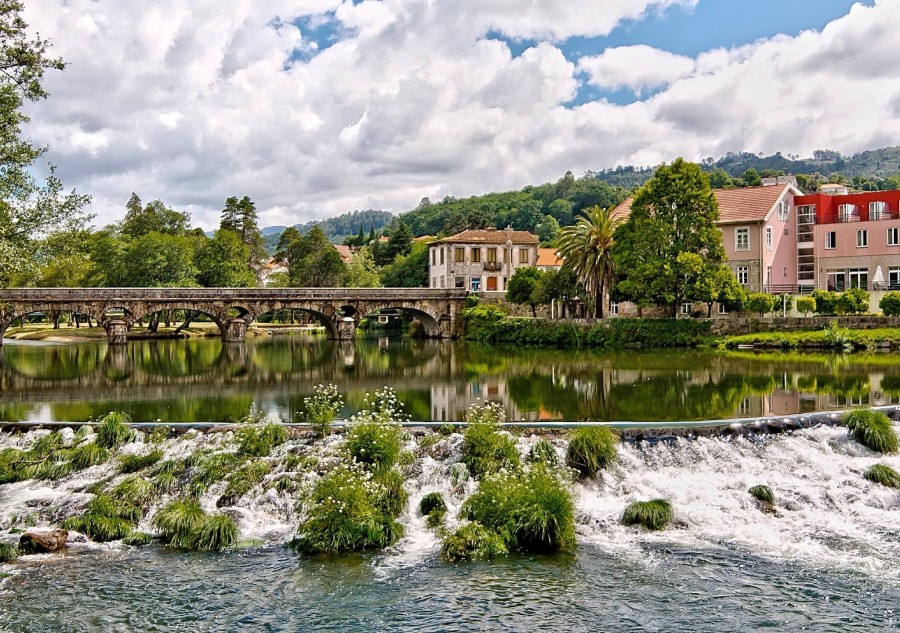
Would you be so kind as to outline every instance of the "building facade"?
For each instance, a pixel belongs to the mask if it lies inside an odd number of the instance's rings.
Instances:
[[[518,268],[536,266],[538,238],[529,232],[506,229],[501,230],[490,228],[481,230],[466,230],[455,235],[438,240],[429,244],[429,288],[464,288],[472,292],[506,292],[509,280]]]

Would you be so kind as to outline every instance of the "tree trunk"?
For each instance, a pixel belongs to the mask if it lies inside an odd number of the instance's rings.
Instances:
[[[149,320],[148,331],[151,333],[157,333],[160,319],[160,315],[158,312],[151,315]]]
[[[707,305],[708,307],[707,318],[711,318],[712,308],[713,302],[708,302]]]
[[[168,329],[171,325],[171,310],[166,310],[165,313],[165,327]]]

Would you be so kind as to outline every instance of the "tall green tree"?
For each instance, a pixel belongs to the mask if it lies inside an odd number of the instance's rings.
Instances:
[[[717,203],[706,174],[697,165],[678,158],[670,165],[662,165],[656,173],[635,195],[629,217],[616,232],[615,263],[620,275],[618,291],[639,305],[664,304],[669,306],[673,317],[677,314],[677,306],[685,301],[708,300],[708,293],[696,294],[697,289],[706,286],[700,280],[713,280],[726,258],[721,235],[716,225],[719,215]]]
[[[535,291],[538,284],[543,274],[542,272],[533,267],[519,267],[515,272],[509,281],[506,298],[510,303],[530,305],[532,312],[532,316],[536,316],[536,307],[540,302]]]
[[[256,285],[256,275],[247,265],[249,249],[241,240],[237,232],[221,229],[212,238],[202,243],[197,250],[196,257],[196,267],[198,271],[197,281],[204,287],[251,287]]]
[[[351,259],[347,265],[347,274],[346,285],[351,288],[355,287],[362,288],[377,287],[380,285],[379,270],[375,263],[372,253],[368,247],[363,247],[355,251]]]
[[[384,266],[390,264],[397,256],[406,255],[411,251],[413,234],[407,224],[395,218],[385,231],[385,235],[388,239],[384,242],[376,242],[372,245],[374,260],[377,266]]]
[[[428,244],[423,241],[413,242],[412,251],[407,255],[400,255],[390,264],[382,268],[380,273],[381,285],[387,287],[426,287],[428,283]]]
[[[152,232],[180,236],[184,236],[189,229],[190,217],[189,213],[176,211],[159,200],[154,200],[142,207],[140,199],[133,193],[126,206],[126,214],[121,227],[121,232],[132,238],[139,238]]]
[[[594,206],[584,210],[584,215],[578,217],[573,225],[561,229],[558,241],[558,249],[564,261],[564,267],[573,271],[592,300],[594,314],[603,319],[604,314],[603,305],[605,295],[613,279],[615,268],[612,252],[615,241],[614,236],[618,222],[612,217],[610,209]]]
[[[125,255],[127,266],[126,285],[134,287],[189,287],[196,286],[197,269],[194,263],[195,243],[191,238],[152,231],[129,242]]]
[[[338,287],[342,285],[347,273],[346,267],[338,253],[320,227],[314,225],[306,235],[302,235],[295,228],[290,227],[283,232],[280,238],[275,259],[288,265],[290,285],[296,287]]]
[[[47,149],[35,146],[22,133],[22,126],[30,120],[24,110],[25,103],[40,101],[48,96],[42,84],[46,70],[61,70],[66,66],[62,60],[48,56],[49,42],[29,35],[27,25],[21,16],[24,4],[18,0],[3,0],[0,4],[0,115],[0,287],[7,285],[13,276],[25,274],[40,264],[34,260],[35,242],[55,231],[81,230],[87,220],[84,208],[90,201],[89,196],[65,192],[52,164],[43,182],[39,179],[35,164]]]

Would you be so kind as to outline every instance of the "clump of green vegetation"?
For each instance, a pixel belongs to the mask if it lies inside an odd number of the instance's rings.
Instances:
[[[670,502],[662,499],[634,502],[627,507],[622,516],[622,524],[628,526],[639,525],[651,531],[664,530],[674,519],[674,511]]]
[[[507,554],[508,550],[501,536],[476,522],[470,522],[460,527],[453,533],[444,538],[441,546],[440,557],[447,561],[459,561],[488,560],[501,555]]]
[[[107,542],[122,539],[129,535],[143,514],[142,509],[136,505],[124,502],[109,495],[97,494],[88,504],[85,511],[82,515],[68,518],[62,524],[65,529],[80,532],[95,542]]]
[[[223,514],[217,514],[206,517],[200,524],[197,532],[195,549],[202,551],[218,551],[232,547],[239,541],[240,534],[236,524],[231,518]]]
[[[77,431],[75,432],[74,439],[76,443],[79,443],[86,440],[89,436],[93,434],[93,427],[86,424],[79,427]]]
[[[147,436],[146,441],[151,444],[159,444],[167,440],[170,433],[170,427],[162,425],[158,425],[153,427],[153,428]]]
[[[898,439],[896,433],[892,427],[891,421],[885,413],[868,409],[856,409],[845,414],[841,419],[841,423],[848,427],[856,441],[873,450],[885,454],[896,453],[898,449]]]
[[[393,544],[403,535],[403,527],[377,502],[385,496],[384,486],[375,480],[373,474],[358,464],[341,464],[317,482],[303,504],[305,515],[291,546],[304,554],[330,553],[383,548]]]
[[[131,428],[128,426],[131,422],[131,418],[127,414],[120,412],[111,412],[99,420],[97,427],[97,436],[95,442],[100,446],[110,449],[114,449],[128,442],[132,439],[134,434]]]
[[[154,465],[159,462],[163,455],[163,451],[156,449],[144,455],[124,455],[120,457],[120,472],[125,473],[134,473]]]
[[[104,462],[109,458],[109,450],[92,443],[73,447],[67,446],[59,432],[53,432],[38,439],[26,450],[11,448],[0,450],[0,484],[34,479],[41,480],[56,480],[67,476],[73,472]]]
[[[384,513],[395,517],[400,515],[405,507],[408,500],[408,494],[404,487],[404,476],[396,469],[390,469],[392,470],[376,472],[375,477],[375,481],[380,485],[381,489],[375,500],[376,506]]]
[[[179,474],[183,472],[187,467],[175,460],[166,460],[156,464],[151,473],[151,480],[155,490],[160,494],[170,492],[175,486],[177,482]]]
[[[161,534],[163,541],[172,547],[180,549],[207,551],[216,551],[233,547],[239,540],[239,530],[231,518],[222,514],[209,515],[200,507],[199,503],[191,499],[182,499],[173,501],[158,511],[153,520],[153,525]]]
[[[366,395],[362,410],[352,417],[346,440],[346,449],[351,458],[371,468],[376,472],[392,468],[397,463],[402,447],[402,434],[399,424],[405,417],[402,413],[402,407],[392,389],[385,389],[375,393],[371,399]]]
[[[500,425],[505,419],[505,414],[499,403],[487,403],[483,405],[472,405],[467,411],[466,416],[467,426],[463,436],[462,461],[474,477],[481,477],[498,472],[502,469],[516,469],[519,465],[519,454],[514,439],[499,432]]]
[[[774,494],[770,487],[763,485],[756,485],[752,487],[748,491],[756,500],[769,504],[774,504]]]
[[[93,442],[89,442],[78,446],[71,451],[70,457],[73,464],[78,470],[82,470],[92,466],[101,465],[110,459],[110,450]]]
[[[438,492],[433,492],[425,495],[420,502],[419,506],[419,510],[422,515],[427,517],[427,526],[433,528],[438,526],[442,523],[447,510],[447,506],[442,494]]]
[[[438,434],[442,436],[447,437],[455,433],[457,428],[451,424],[443,424],[438,427]]]
[[[238,451],[240,455],[251,457],[264,457],[270,455],[274,448],[286,442],[288,438],[288,432],[282,424],[272,423],[265,424],[254,424],[241,428],[237,431]]]
[[[468,481],[470,475],[468,467],[465,463],[459,462],[452,465],[450,469],[450,478],[453,486],[459,486]]]
[[[316,386],[313,395],[303,399],[305,411],[304,420],[310,424],[320,437],[326,437],[331,432],[331,424],[342,407],[344,403],[335,385],[331,384],[326,386],[321,384]]]
[[[566,462],[569,467],[575,470],[583,477],[594,477],[599,470],[608,468],[617,459],[617,449],[619,442],[619,436],[614,430],[606,426],[582,426],[574,430],[570,435],[566,455]]]
[[[885,464],[875,464],[864,473],[864,478],[870,481],[892,488],[896,488],[900,489],[900,473]]]
[[[228,485],[225,490],[217,505],[232,505],[236,500],[244,495],[248,492],[255,486],[262,482],[265,476],[269,474],[271,467],[268,463],[260,461],[248,463],[236,471],[230,476]]]
[[[541,439],[532,446],[527,457],[527,461],[531,463],[541,463],[551,467],[556,467],[558,464],[558,457],[555,449],[551,443],[545,439]]]
[[[0,543],[0,563],[8,562],[16,559],[19,553],[16,545],[9,544],[5,543]]]
[[[152,542],[153,536],[147,533],[138,531],[133,531],[123,539],[123,544],[134,547],[139,547],[148,545]]]
[[[190,481],[190,493],[194,496],[200,496],[213,484],[225,480],[229,475],[244,462],[244,458],[238,455],[230,453],[217,453],[204,457],[195,468]]]

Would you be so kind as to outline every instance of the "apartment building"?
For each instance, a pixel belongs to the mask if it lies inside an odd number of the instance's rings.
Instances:
[[[538,258],[538,238],[527,231],[489,228],[481,230],[467,230],[433,242],[429,246],[429,288],[464,288],[474,292],[506,292],[509,280],[517,268],[535,266]]]

